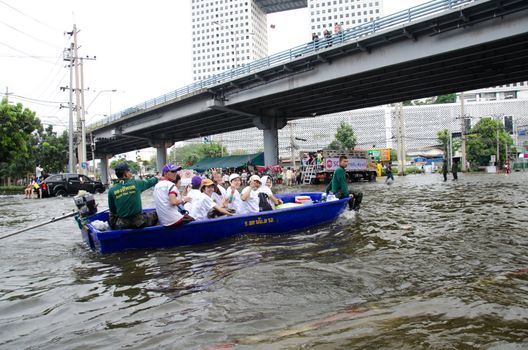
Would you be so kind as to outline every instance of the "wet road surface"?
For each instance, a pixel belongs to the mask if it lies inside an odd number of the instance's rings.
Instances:
[[[441,182],[441,175],[419,175],[397,178],[393,185],[385,185],[382,178],[376,183],[352,184],[365,193],[360,214],[347,212],[334,224],[288,236],[242,236],[203,246],[127,252],[102,256],[87,250],[72,219],[63,220],[0,241],[0,349],[115,349],[119,348],[138,349],[171,348],[185,349],[528,349],[528,189],[526,172],[509,175],[461,175],[458,182]],[[0,235],[73,210],[72,198],[25,200],[20,196],[0,196]],[[151,192],[143,194],[145,208],[152,204]],[[106,194],[96,196],[101,208],[106,206]],[[318,190],[322,187],[298,187],[295,191]]]

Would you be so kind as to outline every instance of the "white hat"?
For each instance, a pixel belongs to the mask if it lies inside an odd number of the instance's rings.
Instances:
[[[229,178],[229,183],[231,183],[231,181],[237,178],[240,178],[240,175],[236,174],[238,173],[234,173],[230,175]]]
[[[257,175],[252,175],[249,179],[249,181],[259,181],[257,182],[262,183],[261,178]]]

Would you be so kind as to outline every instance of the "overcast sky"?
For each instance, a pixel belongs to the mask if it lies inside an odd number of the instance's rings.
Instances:
[[[53,124],[60,130],[67,128],[68,112],[66,108],[60,110],[59,102],[67,103],[68,92],[61,92],[60,87],[69,85],[69,75],[63,60],[63,49],[69,46],[69,37],[63,33],[71,30],[74,22],[80,31],[78,37],[80,56],[96,56],[96,60],[84,62],[85,88],[91,89],[84,94],[86,103],[89,123],[110,114],[192,83],[190,0],[154,0],[150,2],[125,0],[56,0],[52,1],[32,0],[0,0],[0,93],[4,94],[7,86],[10,92],[9,101],[20,102],[35,111],[44,122]],[[309,15],[306,9],[268,15],[268,38],[270,54],[310,41]],[[427,1],[424,0],[384,0],[384,16]],[[117,90],[117,92],[104,92],[104,90]]]

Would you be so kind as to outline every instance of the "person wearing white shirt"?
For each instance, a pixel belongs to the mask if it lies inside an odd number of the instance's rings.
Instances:
[[[214,170],[213,175],[213,179],[214,183],[216,186],[215,191],[213,192],[211,197],[217,205],[222,206],[220,207],[225,207],[225,203],[223,201],[226,191],[226,190],[223,185],[224,181],[223,180],[222,174]]]
[[[43,170],[45,170],[39,165],[41,164],[38,164],[35,169],[36,177],[36,178],[40,178],[42,175]]]
[[[191,209],[190,216],[197,220],[204,220],[208,218],[209,212],[213,209],[220,215],[231,215],[233,214],[221,207],[216,204],[211,197],[211,196],[215,189],[215,184],[209,179],[203,179],[201,184],[200,191],[200,195],[193,204]]]
[[[244,214],[243,202],[242,202],[240,194],[238,190],[241,185],[241,178],[238,174],[234,173],[229,176],[229,180],[230,186],[227,188],[225,197],[227,208],[235,211],[235,214]]]
[[[264,176],[261,178],[262,184],[259,188],[258,192],[261,193],[265,193],[267,197],[267,201],[268,201],[272,209],[276,209],[275,208],[276,205],[283,204],[283,201],[275,196],[272,192],[271,188],[273,184],[272,181],[271,177],[267,176]]]
[[[189,196],[189,201],[185,203],[184,208],[189,214],[192,210],[192,206],[197,200],[201,193],[199,189],[201,185],[202,179],[200,176],[193,176],[191,180],[191,190],[185,194],[188,198]]]
[[[241,199],[243,203],[243,208],[244,214],[250,214],[259,212],[259,203],[258,190],[261,185],[261,178],[257,175],[252,175],[249,179],[249,186],[243,189],[241,196]]]
[[[187,197],[182,197],[178,189],[178,184],[180,181],[180,176],[176,173],[182,168],[170,163],[163,167],[162,172],[162,177],[155,186],[153,194],[159,223],[164,226],[175,226],[192,221],[194,220],[187,215],[183,215],[177,207],[186,203],[186,201],[190,199]]]

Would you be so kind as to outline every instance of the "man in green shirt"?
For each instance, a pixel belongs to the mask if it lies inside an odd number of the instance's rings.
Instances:
[[[154,177],[147,180],[135,180],[127,164],[128,163],[120,163],[115,167],[115,172],[119,182],[111,187],[108,193],[109,215],[109,223],[112,229],[138,228],[155,225],[157,222],[157,216],[155,211],[147,213],[142,212],[141,193],[147,189],[154,186],[158,182],[158,178]]]
[[[351,197],[348,188],[346,174],[346,169],[348,165],[348,160],[345,155],[341,155],[339,159],[339,166],[334,173],[331,181],[326,188],[326,192],[332,192],[338,199],[346,198],[350,196],[348,204],[350,210],[359,211],[363,196],[362,192],[351,192]]]

